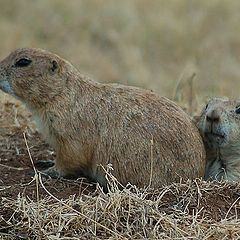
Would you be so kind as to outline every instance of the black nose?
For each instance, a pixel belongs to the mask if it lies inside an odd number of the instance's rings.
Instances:
[[[215,110],[208,112],[206,116],[206,121],[213,123],[214,121],[216,123],[220,121],[220,114]]]

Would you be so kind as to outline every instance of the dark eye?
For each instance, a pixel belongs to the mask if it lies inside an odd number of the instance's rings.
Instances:
[[[25,58],[23,58],[19,60],[15,63],[15,65],[13,66],[18,67],[25,67],[29,65],[31,65],[29,64],[33,61],[32,60]]]
[[[235,113],[238,114],[240,114],[240,107],[238,107],[240,106],[236,107]]]
[[[205,108],[205,111],[208,107],[208,103]]]

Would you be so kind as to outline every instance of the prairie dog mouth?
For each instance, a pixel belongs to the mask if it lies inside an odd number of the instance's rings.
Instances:
[[[228,143],[227,135],[223,133],[209,132],[205,132],[205,136],[208,143],[209,144],[213,146],[220,147]]]
[[[205,135],[207,137],[220,138],[224,139],[222,138],[225,138],[225,134],[223,134],[212,132],[206,132]]]

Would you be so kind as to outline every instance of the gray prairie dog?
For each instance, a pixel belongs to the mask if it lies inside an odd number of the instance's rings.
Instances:
[[[40,49],[30,49],[26,48],[16,50],[0,62],[0,88],[23,102],[32,113],[38,129],[56,152],[56,165],[46,171],[51,176],[61,176],[65,177],[78,176],[83,176],[94,182],[98,182],[106,189],[107,185],[104,172],[101,166],[106,167],[107,164],[112,164],[114,170],[113,173],[124,186],[129,182],[140,187],[148,186],[151,180],[151,187],[156,187],[183,179],[190,179],[200,177],[204,174],[205,162],[205,152],[203,143],[198,130],[187,114],[173,102],[150,91],[116,84],[100,84],[79,73],[70,63],[56,55]]]
[[[205,176],[205,180],[217,180],[240,181],[240,101],[231,101],[225,98],[215,98],[211,99],[203,110],[197,124],[199,128],[205,143],[206,148],[207,160]]]

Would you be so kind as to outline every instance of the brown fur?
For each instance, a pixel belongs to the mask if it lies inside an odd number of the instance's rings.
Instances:
[[[20,99],[32,112],[39,130],[56,151],[57,159],[54,167],[50,169],[49,173],[57,172],[60,176],[82,175],[105,186],[104,174],[99,166],[111,163],[114,169],[114,174],[122,184],[133,183],[140,187],[147,186],[152,178],[151,186],[156,187],[176,181],[181,177],[184,179],[200,177],[203,175],[205,166],[205,153],[203,144],[199,133],[189,117],[182,109],[168,99],[161,97],[150,91],[116,84],[100,84],[79,73],[70,63],[51,53],[38,49],[19,49],[12,53],[0,63],[0,77],[1,81],[0,88]],[[22,58],[32,59],[31,65],[24,67],[16,67],[15,62]]]
[[[198,126],[203,137],[205,143],[207,155],[207,161],[206,168],[205,179],[215,180],[219,180],[223,179],[231,181],[240,181],[240,108],[240,101],[231,101],[227,99],[223,98],[215,98],[210,100],[206,106],[203,110],[200,117],[198,121]]]

